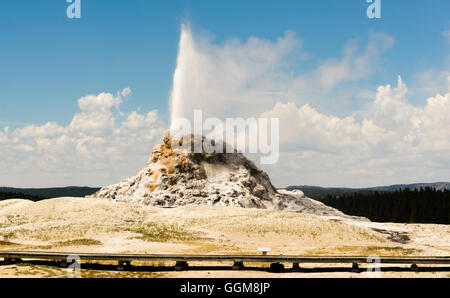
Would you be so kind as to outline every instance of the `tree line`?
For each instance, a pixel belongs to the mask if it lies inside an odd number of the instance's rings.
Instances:
[[[419,223],[450,224],[450,190],[437,190],[433,188],[428,187],[412,190],[407,189],[388,192],[361,193],[356,192],[352,194],[336,195],[328,195],[321,201],[327,205],[333,207],[349,215],[360,216],[365,217],[373,221],[380,222]]]
[[[12,199],[23,199],[28,200],[35,201],[35,202],[47,199],[47,198],[42,196],[30,195],[22,193],[12,192],[6,192],[0,191],[0,201]]]

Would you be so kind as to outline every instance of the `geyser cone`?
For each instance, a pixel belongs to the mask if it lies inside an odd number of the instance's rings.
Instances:
[[[266,173],[257,168],[255,164],[240,153],[193,153],[181,144],[181,140],[173,140],[167,133],[162,144],[156,145],[153,149],[149,160],[144,169],[135,176],[124,180],[117,184],[103,188],[91,197],[156,206],[168,207],[188,205],[233,206],[240,207],[299,211],[323,215],[344,216],[341,212],[305,197],[301,191],[287,191],[275,189]],[[210,141],[202,138],[201,141]]]

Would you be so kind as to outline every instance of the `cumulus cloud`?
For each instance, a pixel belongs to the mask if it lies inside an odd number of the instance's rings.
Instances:
[[[40,126],[32,125],[12,130],[7,127],[0,131],[0,167],[8,170],[0,172],[0,180],[3,185],[24,186],[77,185],[103,185],[115,182],[119,179],[136,173],[145,163],[154,144],[160,141],[164,133],[164,126],[158,118],[158,110],[142,114],[136,111],[125,114],[120,112],[120,106],[126,96],[131,93],[131,88],[126,88],[116,94],[106,93],[84,96],[78,100],[79,112],[74,115],[72,120],[68,126],[62,126],[56,123],[49,123]]]
[[[270,168],[273,173],[278,173],[275,177],[276,182],[286,184],[296,183],[291,177],[304,177],[305,181],[317,182],[320,174],[326,185],[361,186],[404,182],[445,180],[450,174],[448,167],[450,147],[450,91],[444,95],[438,94],[427,99],[426,104],[419,107],[409,104],[407,96],[408,90],[400,76],[396,86],[387,85],[379,87],[374,101],[363,114],[365,119],[358,121],[352,116],[341,118],[323,114],[308,105],[298,106],[294,103],[277,103],[272,110],[262,113],[261,117],[274,117],[280,119],[280,137],[283,154],[280,164]],[[309,176],[303,171],[307,170],[317,174]]]

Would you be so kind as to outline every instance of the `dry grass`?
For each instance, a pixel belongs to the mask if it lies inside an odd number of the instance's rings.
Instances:
[[[99,232],[103,230],[103,229],[96,227],[92,227],[81,225],[64,224],[62,225],[46,226],[36,229],[31,228],[27,228],[9,229],[5,231],[1,231],[0,234],[6,239],[23,239],[45,241],[57,241],[76,238],[81,238],[89,232]]]
[[[214,230],[223,234],[228,234],[241,235],[242,238],[268,238],[280,236],[291,238],[298,240],[319,242],[326,239],[333,238],[336,242],[355,241],[367,241],[379,243],[387,242],[387,240],[379,234],[369,229],[359,227],[338,221],[323,219],[316,216],[307,215],[290,212],[266,211],[254,210],[247,212],[251,214],[219,216],[213,213],[211,216],[194,218],[172,217],[166,217],[166,220],[172,221],[176,221],[181,224],[199,230]]]
[[[308,250],[305,254],[312,255],[359,255],[366,256],[370,255],[387,256],[401,256],[416,255],[420,254],[423,250],[417,249],[400,247],[398,246],[393,247],[385,246],[337,246],[339,247],[320,248]]]
[[[5,240],[1,241],[0,242],[0,247],[5,246],[16,246],[19,244],[8,241],[3,241]]]
[[[52,278],[68,278],[68,273],[67,269],[63,268],[54,267],[46,265],[39,265],[23,262],[12,266],[8,266],[1,272],[3,276],[14,277],[29,277]],[[81,269],[81,278],[155,278],[164,277],[164,273],[142,272],[121,272],[115,271],[95,270]]]
[[[101,245],[103,244],[101,241],[93,239],[87,238],[83,238],[81,239],[77,239],[65,241],[61,241],[54,244],[54,246],[60,247],[69,246],[92,246]]]
[[[133,231],[142,235],[136,238],[138,238],[146,241],[161,242],[186,241],[189,240],[197,240],[201,239],[198,232],[193,232],[187,229],[188,228],[184,225],[176,223],[168,223],[148,222],[141,225]]]
[[[47,245],[37,246],[31,246],[31,248],[38,249],[42,249],[47,250],[56,248],[71,247],[75,247],[96,246],[100,246],[104,244],[101,241],[93,239],[85,238],[81,239],[77,239],[62,241],[55,242],[51,244]]]

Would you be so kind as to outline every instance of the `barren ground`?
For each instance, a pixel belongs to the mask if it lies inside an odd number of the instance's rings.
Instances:
[[[373,223],[322,217],[283,211],[276,211],[222,207],[190,206],[166,209],[84,198],[59,198],[35,203],[24,200],[11,200],[0,202],[0,250],[36,250],[43,251],[120,253],[179,254],[257,254],[258,247],[272,247],[272,254],[317,255],[366,255],[393,256],[450,255],[450,227],[445,225],[418,225]],[[92,270],[82,270],[82,277],[365,277],[367,274],[339,273],[287,273],[277,274],[260,271],[192,271],[151,273],[119,272]],[[0,266],[0,277],[66,277],[66,270],[55,267],[27,264]],[[427,273],[397,272],[384,272],[382,277],[450,277],[450,272]]]

